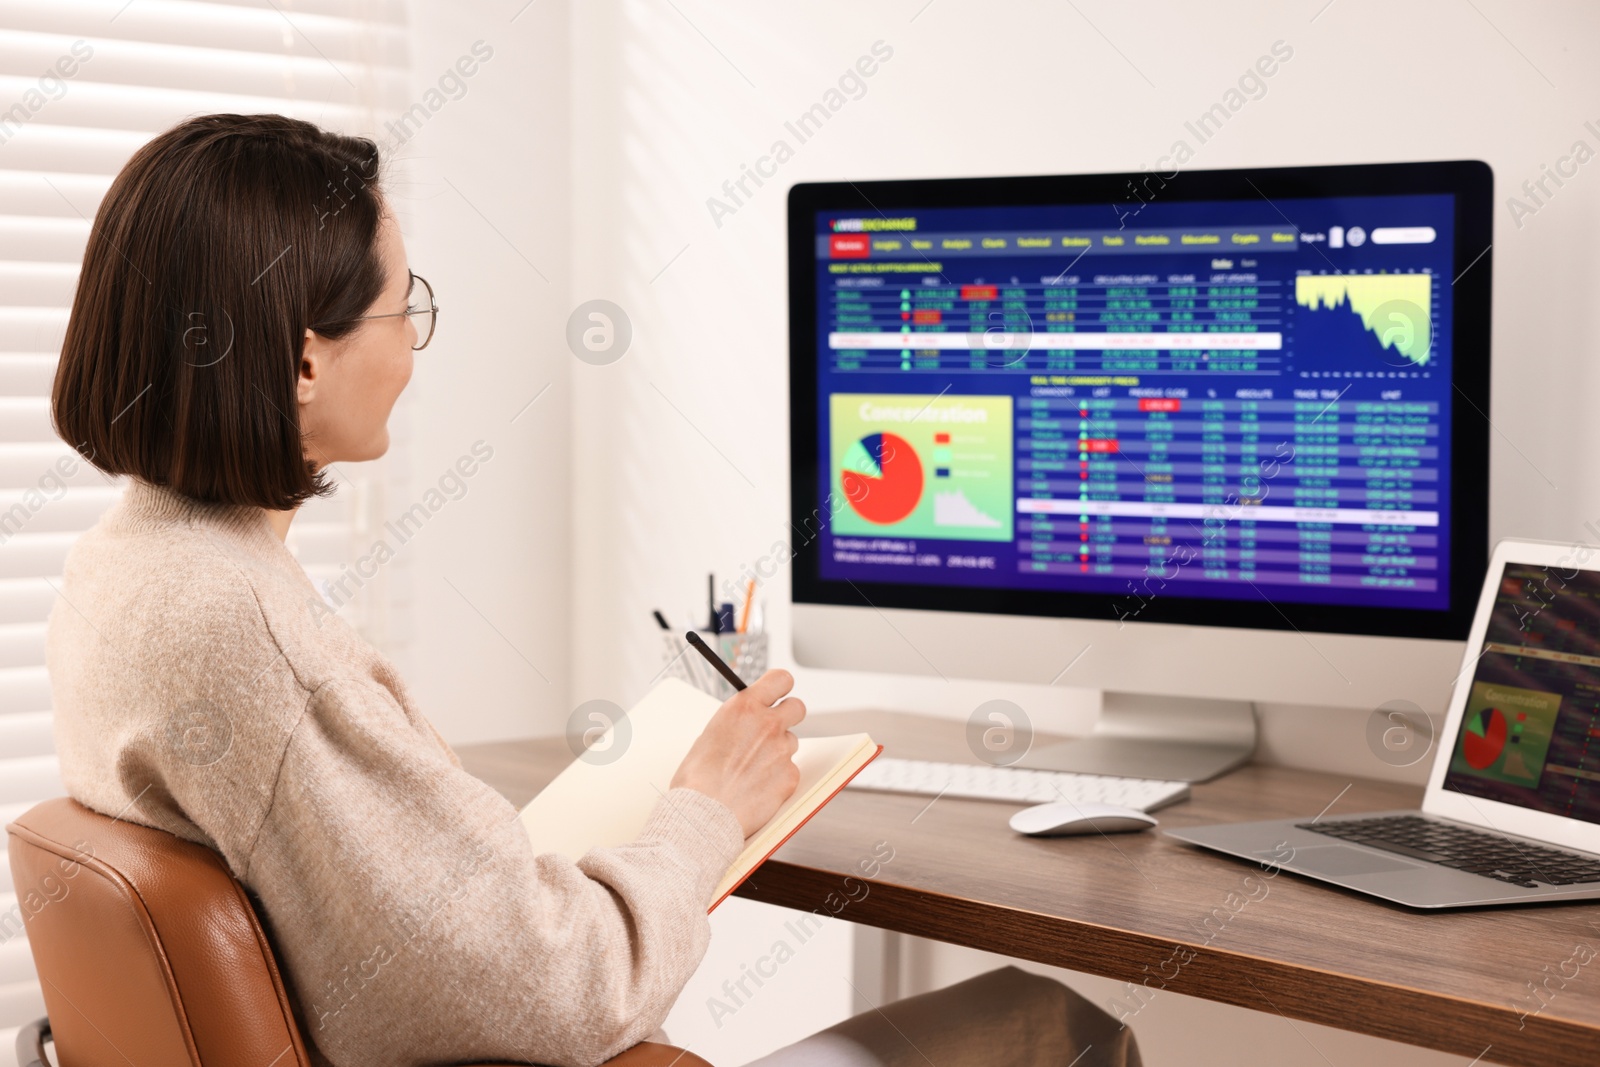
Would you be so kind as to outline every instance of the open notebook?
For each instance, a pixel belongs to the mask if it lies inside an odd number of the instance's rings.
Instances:
[[[624,742],[622,754],[609,761],[576,759],[519,813],[536,854],[559,853],[576,860],[591,848],[622,845],[638,838],[652,809],[668,791],[674,773],[720,704],[719,700],[673,677],[658,682],[627,714],[626,725],[612,724],[590,747],[597,756]],[[764,826],[747,838],[745,847],[717,887],[712,910],[883,750],[866,733],[801,739],[794,760],[801,773],[795,793]]]

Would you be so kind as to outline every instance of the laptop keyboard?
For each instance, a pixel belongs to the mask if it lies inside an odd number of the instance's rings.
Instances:
[[[1480,875],[1527,888],[1535,888],[1538,884],[1559,885],[1600,882],[1600,861],[1566,851],[1512,840],[1503,836],[1412,815],[1400,815],[1357,820],[1296,824],[1299,828],[1449,868]]]

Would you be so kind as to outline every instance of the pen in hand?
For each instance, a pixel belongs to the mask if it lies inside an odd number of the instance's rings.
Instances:
[[[691,630],[686,633],[686,639],[738,692],[747,688],[746,684],[731,667],[714,652],[703,640],[697,632]]]

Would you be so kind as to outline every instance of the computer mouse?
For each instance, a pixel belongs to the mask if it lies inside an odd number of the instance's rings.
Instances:
[[[1017,832],[1032,836],[1060,836],[1141,831],[1157,826],[1156,818],[1135,809],[1106,804],[1057,801],[1026,808],[1013,815],[1008,824]]]

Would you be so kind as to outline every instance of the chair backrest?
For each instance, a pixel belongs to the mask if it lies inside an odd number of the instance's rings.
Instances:
[[[270,946],[245,893],[216,852],[169,834],[97,813],[66,797],[37,804],[8,826],[10,863],[60,1062],[71,1067],[125,1067],[130,1063],[216,1067],[238,1064],[309,1067],[307,1053]]]

